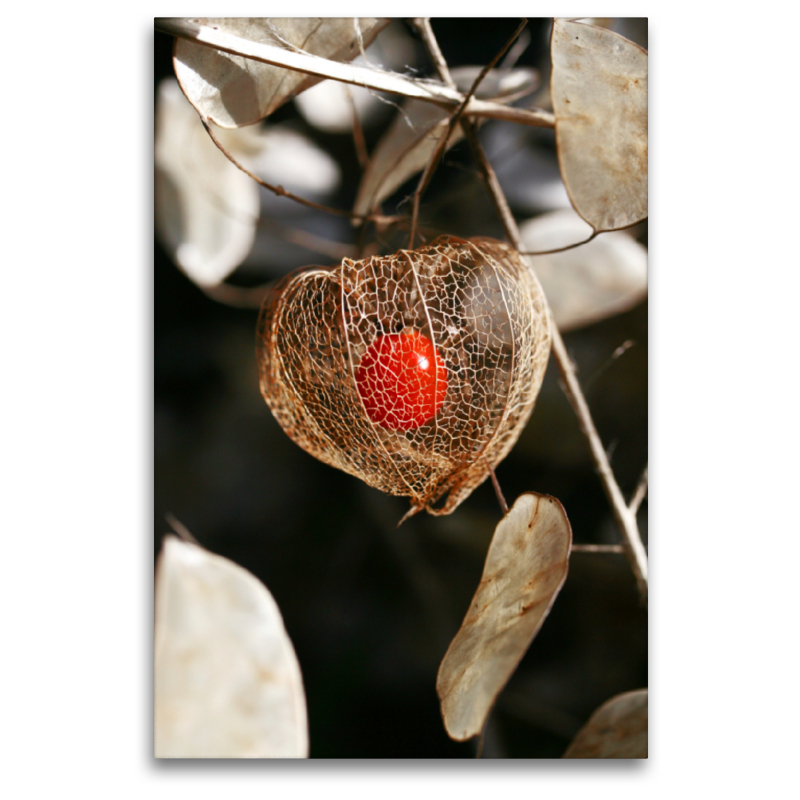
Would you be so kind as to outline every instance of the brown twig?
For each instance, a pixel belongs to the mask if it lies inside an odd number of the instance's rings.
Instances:
[[[245,167],[229,152],[214,134],[209,121],[201,115],[200,119],[210,138],[221,152],[239,169],[259,184],[279,196],[284,196],[304,206],[332,214],[362,221],[367,219],[386,223],[394,221],[395,217],[385,217],[381,215],[363,215],[319,204],[301,197],[290,192],[280,185],[276,186],[263,180]]]
[[[557,327],[553,321],[552,326],[553,352],[562,377],[562,387],[577,417],[582,431],[589,445],[592,458],[611,507],[615,520],[623,535],[623,547],[635,576],[642,600],[646,603],[648,590],[647,567],[647,556],[637,525],[635,515],[628,506],[617,483],[578,380],[576,372]],[[473,154],[483,175],[509,240],[517,250],[521,252],[521,240],[518,228],[503,191],[473,127],[464,124],[464,132]],[[434,38],[432,32],[426,37],[426,42]],[[437,58],[432,54],[435,64]]]
[[[359,118],[355,100],[348,86],[345,86],[345,93],[351,106],[352,120],[352,130],[354,147],[362,172],[365,170],[369,162],[369,158],[362,126]]]
[[[415,18],[413,23],[420,33],[425,43],[434,65],[441,81],[451,89],[457,89],[456,85],[451,75],[446,61],[438,45],[438,42],[433,33],[429,18]]]
[[[642,600],[646,603],[648,586],[647,569],[647,555],[639,533],[635,516],[629,509],[619,488],[595,426],[587,403],[581,389],[576,373],[558,329],[553,324],[553,350],[562,376],[562,387],[578,418],[581,429],[588,442],[593,460],[617,523],[623,534],[623,543],[625,551],[634,573]]]
[[[508,514],[508,506],[498,481],[493,467],[489,464],[489,470],[493,486],[504,517]]]
[[[414,193],[409,241],[409,248],[413,249],[416,230],[420,200],[442,155],[446,149],[447,143],[453,131],[461,118],[466,107],[480,84],[488,73],[497,63],[517,38],[527,24],[527,20],[523,19],[513,35],[489,63],[484,66],[468,91],[458,109],[451,115],[448,128],[428,162],[422,176]],[[428,30],[433,39],[432,31],[428,24]],[[439,52],[440,59],[444,62],[443,58]]]
[[[561,247],[543,251],[525,251],[519,250],[520,255],[527,256],[535,256],[559,253],[574,249],[590,242],[602,231],[594,231],[587,239]]]
[[[629,505],[629,511],[635,516],[647,492],[648,486],[648,468],[646,465],[639,482]]]
[[[485,742],[486,729],[488,722],[488,716],[486,721],[485,721],[478,739],[476,746],[475,759],[482,759]]]
[[[223,283],[212,286],[200,286],[199,288],[212,300],[235,308],[254,309],[259,309],[271,290],[274,282],[252,288],[238,287]]]
[[[589,388],[598,378],[602,376],[611,365],[626,352],[637,344],[632,340],[626,340],[623,344],[616,348],[609,358],[598,368],[584,384],[583,389],[585,394],[589,394]]]
[[[356,258],[356,246],[324,238],[310,232],[269,219],[259,219],[258,226],[263,229],[270,230],[277,236],[287,242],[297,245],[311,252],[323,255],[336,261],[340,261],[344,258]]]

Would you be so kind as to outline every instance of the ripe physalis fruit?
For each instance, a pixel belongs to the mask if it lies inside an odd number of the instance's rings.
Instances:
[[[529,418],[542,380],[550,350],[549,318],[541,288],[524,261],[510,246],[493,240],[441,237],[425,248],[357,261],[345,259],[337,267],[306,269],[285,277],[265,301],[258,322],[257,343],[261,391],[279,424],[296,443],[324,462],[339,468],[388,493],[410,497],[413,511],[424,509],[433,514],[450,514],[509,452]]]
[[[408,430],[418,428],[431,420],[442,406],[447,392],[447,371],[431,340],[417,331],[381,335],[370,344],[360,362],[356,375],[356,384],[367,414],[372,422],[390,430]]]

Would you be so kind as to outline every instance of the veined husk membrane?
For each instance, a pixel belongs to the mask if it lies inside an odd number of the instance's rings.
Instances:
[[[257,352],[261,390],[278,423],[298,445],[325,463],[341,469],[390,494],[410,497],[413,512],[424,509],[435,515],[451,513],[510,451],[530,416],[545,372],[551,341],[549,318],[544,295],[533,273],[513,248],[493,239],[440,237],[427,247],[357,261],[345,259],[336,267],[303,269],[284,278],[264,302],[257,326]],[[371,420],[356,381],[359,365],[373,342],[381,336],[403,333],[428,337],[446,366],[447,389],[435,415],[424,424],[404,430],[391,430]]]

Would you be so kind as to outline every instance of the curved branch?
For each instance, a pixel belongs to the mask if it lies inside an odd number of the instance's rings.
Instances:
[[[456,90],[437,83],[412,79],[393,73],[366,68],[287,50],[280,47],[254,42],[222,31],[214,27],[202,25],[192,19],[166,18],[155,18],[156,30],[226,52],[277,66],[374,90],[396,94],[436,104],[450,111],[457,109],[465,97]],[[555,119],[553,113],[539,109],[525,109],[509,107],[502,104],[471,98],[462,113],[469,117],[484,117],[505,120],[538,127],[555,128]]]
[[[301,197],[290,192],[280,185],[276,186],[265,181],[250,171],[233,156],[222,144],[212,131],[209,121],[201,115],[200,118],[205,129],[212,141],[223,154],[239,169],[260,185],[279,196],[284,196],[300,204],[310,208],[337,215],[359,220],[369,220],[386,223],[395,221],[396,217],[387,217],[379,215],[363,215],[319,204]]]
[[[574,249],[590,242],[598,235],[598,234],[604,232],[595,230],[587,239],[561,247],[543,251],[523,251],[519,250],[519,254],[525,256],[535,256],[559,253]]]
[[[459,121],[481,82],[517,38],[526,25],[528,21],[524,18],[512,36],[490,62],[484,66],[454,114],[450,117],[447,131],[441,138],[425,169],[414,193],[409,244],[409,248],[413,248],[416,231],[420,199],[422,194],[429,184],[431,177],[447,147],[447,143]],[[428,25],[428,30],[432,36],[432,31]]]

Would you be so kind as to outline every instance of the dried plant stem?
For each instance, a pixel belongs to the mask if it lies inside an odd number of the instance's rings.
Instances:
[[[384,217],[380,215],[363,215],[319,204],[301,197],[290,192],[280,185],[276,186],[263,180],[249,170],[242,164],[226,149],[213,132],[210,122],[201,115],[201,120],[210,138],[220,151],[239,169],[260,185],[279,196],[284,196],[304,206],[336,215],[359,220],[364,220],[368,219],[380,222],[392,222],[397,218],[391,217]]]
[[[445,85],[452,89],[456,89],[456,85],[451,75],[446,61],[438,45],[438,41],[433,33],[430,23],[430,18],[417,18],[413,20],[414,26],[418,29],[425,43],[434,65],[440,78]]]
[[[275,46],[250,41],[201,24],[191,19],[169,18],[155,18],[156,30],[223,51],[273,65],[378,91],[382,91],[433,103],[451,111],[457,108],[465,99],[458,91],[441,85],[407,78],[397,74],[352,65],[288,50]],[[539,109],[521,109],[472,98],[463,112],[467,115],[507,120],[532,126],[554,128],[555,120],[553,113]]]
[[[647,492],[648,484],[648,469],[646,465],[639,482],[629,505],[629,511],[635,516]]]
[[[351,107],[353,130],[352,131],[355,151],[362,171],[365,170],[369,162],[369,155],[367,150],[366,143],[355,100],[349,87],[345,86],[345,92]]]
[[[623,535],[623,546],[634,573],[642,600],[646,603],[648,586],[647,569],[647,555],[638,530],[635,514],[630,511],[615,478],[576,375],[575,370],[560,334],[553,324],[553,351],[562,376],[562,387],[578,418],[581,429],[587,439],[595,466],[608,499],[615,519]]]
[[[573,544],[571,551],[576,552],[601,553],[624,554],[625,551],[622,545],[618,544],[599,545],[589,544]]]
[[[413,195],[412,208],[408,245],[409,249],[413,249],[415,242],[417,231],[419,208],[422,194],[427,186],[430,179],[442,155],[446,149],[447,142],[452,132],[453,128],[449,126],[447,132],[441,137],[437,146],[426,166],[420,179]]]
[[[252,288],[244,288],[222,283],[212,286],[199,286],[205,295],[211,299],[222,304],[236,308],[251,309],[259,309],[274,285],[275,281]]]
[[[647,600],[648,581],[647,576],[647,555],[638,530],[635,514],[627,504],[617,483],[582,391],[573,365],[557,327],[552,323],[553,352],[562,376],[562,387],[578,419],[582,431],[587,439],[593,460],[617,523],[623,535],[623,548],[633,570],[643,602]],[[484,152],[473,126],[462,121],[462,125],[467,140],[483,175],[509,239],[517,250],[522,251],[521,240],[518,228],[496,175]],[[448,71],[429,24],[419,27],[439,73]]]
[[[529,256],[545,255],[558,253],[567,251],[589,243],[600,233],[604,231],[594,231],[587,239],[574,243],[557,248],[541,251],[524,251],[520,250],[520,255]]]
[[[486,722],[485,722],[477,741],[475,757],[477,759],[482,759],[485,741],[486,727],[488,723],[488,717]]]
[[[489,471],[495,492],[504,517],[508,514],[508,506],[498,481],[493,467],[489,464]]]
[[[270,219],[261,218],[258,223],[258,227],[270,231],[285,241],[299,246],[311,252],[325,256],[338,262],[345,258],[358,258],[356,247],[345,243],[324,238],[307,231]]]
[[[585,383],[583,387],[584,394],[588,394],[590,386],[607,371],[610,366],[626,352],[637,344],[632,340],[626,340],[623,344],[616,348],[609,358],[593,373]]]
[[[426,189],[435,170],[447,146],[448,141],[478,87],[488,73],[497,63],[517,38],[528,22],[524,18],[512,36],[490,62],[484,66],[456,111],[451,115],[446,133],[441,138],[425,169],[414,193],[409,241],[409,248],[413,248],[416,234],[419,206],[422,194]],[[433,40],[432,30],[428,22],[427,30]],[[445,63],[443,57],[439,51],[440,62]]]

